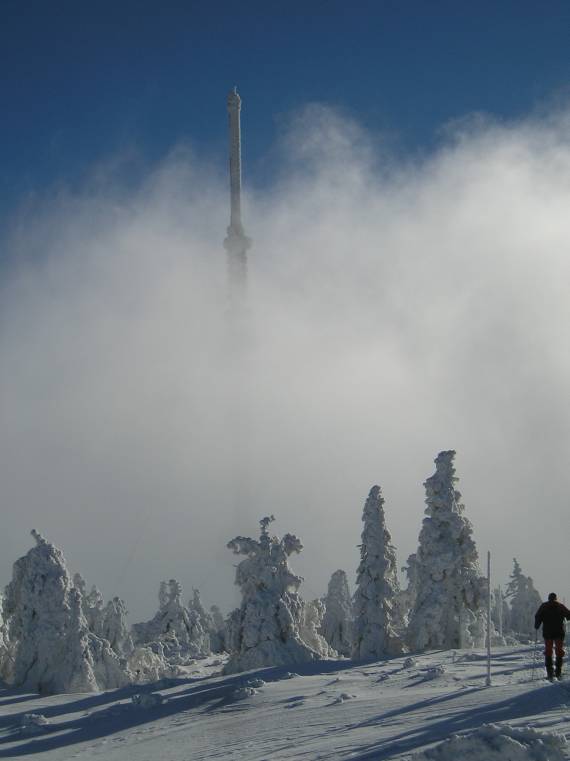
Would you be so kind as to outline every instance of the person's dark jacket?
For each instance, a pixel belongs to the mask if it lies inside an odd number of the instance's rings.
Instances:
[[[543,629],[543,635],[544,639],[564,639],[565,633],[564,619],[570,620],[570,610],[556,599],[542,604],[536,613],[535,618],[535,628],[538,629],[542,623]]]

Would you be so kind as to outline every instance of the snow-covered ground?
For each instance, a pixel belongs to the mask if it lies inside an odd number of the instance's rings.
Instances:
[[[441,747],[421,758],[491,761],[500,758],[510,761],[559,761],[570,756],[565,740],[535,735],[527,726],[541,733],[570,734],[570,683],[545,683],[540,662],[531,680],[532,648],[522,646],[497,650],[492,661],[492,687],[485,687],[485,664],[483,651],[440,651],[357,666],[349,661],[324,661],[295,668],[295,675],[281,669],[263,669],[244,674],[220,676],[220,658],[198,661],[186,678],[143,687],[79,695],[61,695],[42,698],[22,691],[0,689],[0,758],[37,756],[44,761],[98,757],[120,761],[198,761],[204,759],[272,760],[350,759],[357,761],[408,757],[436,745],[455,733],[471,733],[483,725],[499,725],[499,729],[489,728]],[[134,694],[160,693],[161,699],[132,699]],[[40,713],[49,723],[23,716]],[[514,733],[508,727],[526,729]]]

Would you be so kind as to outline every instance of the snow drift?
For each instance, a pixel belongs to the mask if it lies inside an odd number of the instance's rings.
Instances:
[[[563,736],[551,733],[543,733],[528,727],[516,728],[504,725],[487,724],[468,734],[462,735],[456,734],[434,747],[413,756],[413,761],[566,761],[567,744]]]

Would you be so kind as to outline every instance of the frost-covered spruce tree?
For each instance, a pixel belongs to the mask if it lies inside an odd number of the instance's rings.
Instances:
[[[94,584],[88,592],[87,585],[81,574],[75,573],[73,579],[74,586],[80,594],[82,611],[86,619],[89,630],[93,633],[109,642],[113,650],[121,657],[126,657],[132,652],[133,644],[127,619],[127,611],[125,602],[116,596],[105,605],[103,595]]]
[[[353,609],[346,572],[339,569],[332,574],[325,599],[325,612],[321,627],[321,633],[331,647],[343,656],[350,657],[352,650],[353,622]]]
[[[206,610],[201,600],[200,592],[197,588],[193,588],[193,594],[188,604],[189,610],[194,612],[202,628],[209,633],[214,630],[214,623],[210,612]]]
[[[189,602],[189,609],[195,613],[198,619],[200,626],[208,633],[210,642],[210,648],[212,652],[219,653],[224,652],[225,632],[225,623],[218,607],[213,604],[209,612],[202,603],[199,589],[193,588],[193,596]]]
[[[304,602],[300,631],[301,639],[322,658],[336,658],[338,655],[337,651],[332,648],[320,632],[325,611],[325,604],[323,600],[319,599]]]
[[[280,538],[269,535],[268,526],[275,519],[271,516],[260,520],[261,531],[259,540],[239,536],[230,541],[227,546],[236,554],[247,556],[238,565],[236,571],[236,583],[242,591],[242,602],[240,608],[234,611],[229,618],[226,643],[231,655],[225,669],[226,673],[233,673],[264,666],[290,665],[318,659],[318,654],[302,640],[300,632],[303,612],[303,603],[298,593],[302,578],[294,574],[289,565],[290,554],[302,552],[302,543],[295,535],[287,534]]]
[[[400,606],[404,627],[406,630],[409,623],[410,616],[415,604],[417,593],[418,570],[417,567],[417,555],[414,553],[408,557],[407,564],[401,569],[406,575],[408,583],[406,589],[402,590],[399,597]]]
[[[99,589],[93,584],[90,591],[87,591],[87,585],[80,573],[75,573],[73,577],[73,584],[80,594],[82,611],[87,621],[89,630],[98,635],[101,635],[101,630],[104,602],[103,596]]]
[[[133,643],[129,626],[127,622],[127,610],[125,602],[118,597],[114,597],[107,603],[102,612],[100,628],[101,632],[101,636],[109,642],[113,650],[120,656],[127,657],[133,652]]]
[[[383,497],[379,486],[373,486],[365,503],[362,518],[364,525],[360,546],[361,558],[357,574],[356,590],[354,597],[354,635],[352,652],[353,658],[364,659],[380,658],[401,654],[405,649],[398,632],[400,628],[398,598],[400,590],[397,574],[396,552],[391,540],[391,536],[386,526]]]
[[[510,599],[510,627],[515,637],[524,640],[534,638],[534,616],[542,601],[539,592],[535,589],[532,578],[524,575],[516,558],[513,561],[513,571],[506,589],[506,597]]]
[[[416,584],[414,605],[410,617],[407,640],[413,650],[436,648],[457,648],[483,644],[480,640],[482,633],[481,619],[484,614],[486,583],[480,576],[476,546],[473,540],[471,523],[464,515],[464,506],[460,503],[461,495],[455,488],[456,480],[454,464],[455,451],[441,451],[435,460],[436,471],[424,484],[426,491],[426,508],[415,561]]]
[[[218,606],[213,604],[210,609],[210,614],[212,618],[213,625],[213,629],[210,633],[211,648],[214,653],[223,653],[226,649],[226,623]]]
[[[182,602],[182,586],[176,579],[161,582],[159,590],[159,609],[153,618],[147,622],[135,624],[133,628],[133,636],[136,644],[141,645],[157,643],[152,651],[164,653],[167,660],[179,662],[186,658],[207,655],[210,651],[209,633],[201,624],[197,613],[184,606]]]
[[[82,608],[81,592],[74,587],[62,552],[36,532],[31,531],[37,545],[14,564],[12,580],[6,589],[3,608],[13,661],[10,678],[12,685],[25,687],[46,694],[68,692],[81,692],[118,687],[128,684],[130,676],[107,641],[90,632]]]
[[[510,620],[510,609],[506,598],[500,585],[492,591],[491,606],[491,611],[492,621],[496,631],[499,636],[503,636],[509,632],[511,627]]]

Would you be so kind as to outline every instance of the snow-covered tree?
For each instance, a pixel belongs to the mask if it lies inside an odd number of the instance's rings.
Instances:
[[[464,515],[464,506],[460,503],[461,495],[455,488],[457,481],[454,465],[455,451],[444,451],[439,453],[435,461],[436,471],[424,484],[426,491],[426,508],[414,565],[415,583],[415,602],[410,616],[408,639],[411,649],[418,650],[434,648],[457,648],[483,644],[481,640],[483,629],[481,624],[486,598],[486,582],[480,575],[476,546],[473,540],[471,523]]]
[[[209,611],[207,611],[202,602],[199,590],[197,588],[193,588],[193,593],[192,597],[189,601],[188,607],[190,611],[194,612],[202,628],[209,634],[214,631],[214,624],[213,619]]]
[[[75,573],[73,577],[73,584],[80,594],[82,611],[86,619],[89,630],[98,635],[101,635],[101,630],[104,602],[103,595],[95,585],[92,586],[90,591],[87,591],[87,585],[80,573]]]
[[[218,653],[224,652],[226,649],[226,623],[218,606],[213,604],[210,609],[210,614],[212,618],[213,625],[213,629],[210,633],[211,647],[213,652]]]
[[[396,552],[391,540],[391,536],[386,526],[383,497],[379,486],[373,486],[365,503],[362,518],[364,525],[360,546],[361,558],[357,574],[357,581],[354,599],[354,634],[352,654],[354,658],[367,659],[398,655],[404,652],[404,646],[398,632],[401,627],[399,616],[398,598],[400,590],[397,574]]]
[[[126,657],[132,652],[133,644],[127,619],[127,610],[124,601],[116,596],[105,605],[103,595],[94,584],[88,592],[87,585],[81,574],[75,573],[73,579],[74,586],[79,592],[81,599],[81,607],[90,631],[98,636],[108,640],[113,650],[121,657]]]
[[[154,650],[164,652],[167,659],[178,661],[193,657],[207,655],[210,651],[209,633],[201,624],[198,614],[183,605],[182,600],[183,589],[180,583],[174,579],[161,582],[159,590],[159,609],[153,618],[147,622],[135,624],[133,628],[133,634],[136,644],[143,645],[160,641],[162,647]]]
[[[402,590],[399,599],[399,604],[405,629],[408,626],[410,617],[416,601],[417,591],[418,572],[417,563],[417,554],[413,553],[408,557],[407,564],[401,569],[405,574],[407,578],[407,585],[406,589]]]
[[[100,627],[101,635],[104,639],[108,640],[113,650],[120,656],[127,657],[133,652],[133,643],[129,626],[127,622],[127,610],[125,602],[118,597],[114,597],[103,608]]]
[[[260,520],[261,531],[259,540],[239,536],[230,541],[227,546],[236,554],[247,556],[238,565],[236,571],[236,583],[242,591],[242,605],[231,614],[228,623],[227,647],[232,655],[225,669],[228,674],[259,667],[300,663],[315,660],[320,656],[301,639],[303,603],[298,593],[302,578],[294,574],[289,565],[290,554],[302,552],[302,542],[295,536],[287,533],[282,539],[269,535],[268,526],[275,519],[271,516]]]
[[[224,651],[225,647],[225,630],[226,626],[218,606],[212,605],[209,612],[202,603],[200,593],[198,589],[194,588],[192,597],[189,602],[189,610],[195,613],[201,627],[208,633],[210,640],[210,648],[212,652],[220,653]]]
[[[509,632],[511,628],[510,619],[510,611],[507,600],[500,585],[492,591],[491,606],[491,614],[493,624],[499,636],[503,636],[503,634]]]
[[[321,627],[321,633],[331,647],[341,655],[348,657],[352,654],[353,618],[353,609],[346,572],[339,569],[332,574],[325,599],[325,611]]]
[[[301,639],[322,658],[336,658],[338,655],[337,651],[332,648],[320,632],[325,612],[325,604],[323,600],[319,599],[304,602],[300,631]]]
[[[107,641],[90,632],[82,608],[82,594],[74,587],[62,552],[36,532],[31,531],[37,545],[14,564],[12,580],[6,589],[3,606],[11,652],[12,664],[10,678],[12,684],[25,687],[46,694],[65,692],[80,692],[119,687],[129,683],[131,677]]]
[[[534,586],[532,578],[524,575],[518,562],[515,558],[513,564],[513,571],[506,589],[506,595],[510,600],[510,629],[518,639],[534,639],[534,616],[542,601],[541,596]]]

